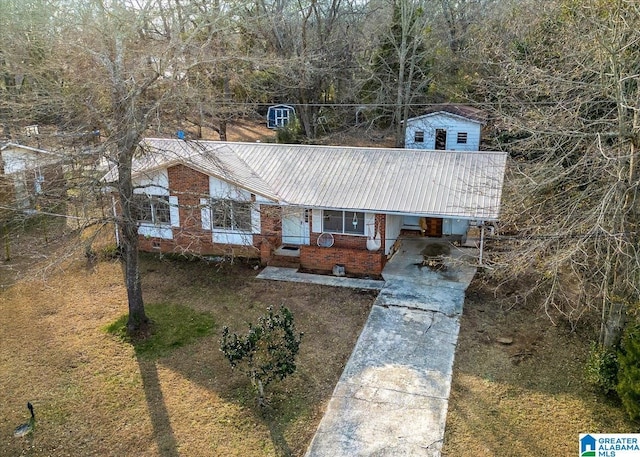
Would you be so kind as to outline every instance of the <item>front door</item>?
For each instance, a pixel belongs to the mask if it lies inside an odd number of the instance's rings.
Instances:
[[[426,218],[425,236],[434,237],[441,237],[443,234],[443,218]]]
[[[447,137],[447,133],[445,129],[436,129],[435,134],[435,149],[438,150],[444,150],[446,149]]]
[[[292,245],[309,245],[309,210],[301,208],[293,208],[283,207],[282,224],[282,243]]]

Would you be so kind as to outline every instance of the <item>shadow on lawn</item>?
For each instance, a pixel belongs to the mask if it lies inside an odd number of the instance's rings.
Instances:
[[[137,358],[143,383],[144,390],[150,417],[153,428],[154,437],[157,443],[160,454],[164,457],[179,457],[176,440],[171,425],[168,411],[165,404],[161,388],[155,361],[146,359],[138,355]]]

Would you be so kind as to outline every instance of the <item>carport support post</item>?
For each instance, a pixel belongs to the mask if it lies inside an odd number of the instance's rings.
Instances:
[[[484,220],[481,226],[480,241],[479,262],[479,266],[483,266],[483,259],[484,239],[485,229]]]

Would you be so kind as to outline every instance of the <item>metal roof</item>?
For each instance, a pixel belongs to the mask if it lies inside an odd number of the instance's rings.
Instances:
[[[476,151],[471,152],[373,148],[221,142],[217,141],[188,141],[173,139],[145,139],[142,144],[147,153],[133,162],[134,177],[154,169],[166,168],[178,162],[232,183],[282,204],[319,208],[324,208],[443,217],[454,217],[485,220],[498,220],[507,153]]]
[[[0,146],[0,151],[3,151],[7,149],[20,149],[41,154],[46,155],[57,157],[62,157],[62,155],[58,153],[38,148],[32,147],[11,142],[8,142]]]
[[[472,106],[456,104],[441,104],[439,105],[434,105],[427,109],[425,111],[422,115],[408,119],[407,122],[409,123],[416,120],[442,113],[464,118],[477,123],[484,124],[487,122],[487,114],[483,110],[472,107]]]

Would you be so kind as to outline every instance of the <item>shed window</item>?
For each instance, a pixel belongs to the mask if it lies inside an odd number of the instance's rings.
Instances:
[[[168,225],[171,221],[169,200],[169,196],[149,196],[145,194],[135,194],[132,203],[132,213],[137,222],[158,225]]]
[[[251,202],[243,201],[239,201],[228,199],[213,199],[211,205],[212,219],[214,229],[222,229],[244,231],[251,231],[251,210],[252,206]]]
[[[289,109],[285,108],[277,108],[273,111],[275,112],[274,117],[275,121],[275,125],[278,127],[284,127],[289,121]]]
[[[467,132],[458,132],[457,135],[457,143],[460,144],[466,144],[467,142]]]
[[[414,142],[419,143],[423,143],[424,141],[424,131],[415,131],[414,138]]]
[[[36,194],[41,194],[43,193],[43,189],[44,177],[40,170],[35,170],[34,179],[34,189]]]
[[[362,212],[325,210],[323,213],[323,231],[334,233],[354,234],[363,235],[365,232],[364,228],[365,214]]]

